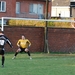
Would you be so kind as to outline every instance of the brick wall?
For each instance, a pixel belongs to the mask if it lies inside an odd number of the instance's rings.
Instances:
[[[59,28],[55,28],[57,29],[51,28],[49,28],[48,31],[49,47],[51,52],[67,52],[65,53],[75,52],[75,29],[71,29],[70,27],[70,29],[62,28],[63,29]]]
[[[16,5],[15,2],[16,4],[16,0],[0,0],[1,1],[6,1],[6,12],[0,12],[0,17],[15,17],[16,16],[15,12],[16,13],[15,9]],[[12,4],[11,5],[11,3],[12,3]],[[13,9],[13,10],[12,11],[12,9]]]
[[[8,35],[8,37],[11,41],[14,47],[13,50],[14,52],[17,48],[17,45],[16,44],[19,39],[20,39],[22,34],[24,34],[26,38],[30,40],[32,44],[31,48],[30,49],[31,52],[42,52],[44,47],[44,35],[43,37],[44,33],[44,28],[40,27],[42,28],[36,27],[38,28],[33,27],[27,28],[29,27],[21,27],[23,26],[19,27],[20,26],[16,27],[12,27],[6,26],[4,29],[4,33],[7,37]],[[6,43],[6,47],[5,45],[7,51],[12,51],[12,50]]]
[[[6,11],[4,12],[0,12],[0,17],[19,17],[23,18],[21,17],[26,18],[39,18],[39,15],[37,14],[30,14],[29,7],[29,6],[31,3],[38,4],[42,4],[44,9],[43,12],[44,17],[45,15],[44,16],[46,9],[45,11],[46,7],[46,2],[41,0],[42,1],[38,0],[40,1],[34,0],[0,0],[1,1],[5,1],[6,3]],[[18,14],[16,14],[16,2],[20,2],[20,13]],[[51,2],[49,2],[49,10],[48,8],[49,17],[50,19],[51,9]],[[25,7],[25,8],[24,9],[24,7]]]
[[[40,27],[42,28],[38,27],[37,28],[33,27],[24,27],[20,26],[22,27],[16,27],[18,26],[14,27],[15,26],[11,27],[7,26],[4,28],[4,32],[7,37],[8,35],[8,37],[11,41],[13,44],[14,48],[13,49],[13,53],[17,48],[16,44],[18,40],[19,39],[20,39],[22,34],[24,34],[26,38],[27,38],[31,41],[32,45],[30,49],[31,52],[43,52],[44,48],[44,28]],[[71,52],[75,52],[75,29],[71,29],[61,28],[63,29],[59,28],[48,28],[48,40],[50,52],[67,52],[65,53]],[[7,52],[11,51],[12,53],[12,49],[6,44],[5,48],[6,46],[6,51],[9,51]]]

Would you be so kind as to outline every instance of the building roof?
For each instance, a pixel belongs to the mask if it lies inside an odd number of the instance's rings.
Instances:
[[[70,4],[70,0],[52,0],[52,6],[69,6]]]

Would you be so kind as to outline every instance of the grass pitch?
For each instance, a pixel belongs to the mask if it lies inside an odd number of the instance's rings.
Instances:
[[[38,53],[39,54],[32,53],[32,58],[34,59],[30,60],[27,54],[18,54],[16,58],[17,59],[12,60],[12,58],[14,54],[5,54],[5,59],[6,57],[5,62],[5,66],[3,69],[0,65],[0,75],[75,75],[75,54],[52,54]],[[1,60],[0,62],[1,65]],[[0,58],[1,59],[1,56]]]

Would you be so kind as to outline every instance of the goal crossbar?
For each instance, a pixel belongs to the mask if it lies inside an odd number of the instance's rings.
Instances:
[[[66,19],[60,20],[61,19],[56,20],[48,19],[34,19],[24,18],[20,18],[8,17],[2,17],[1,19],[2,21],[0,30],[1,29],[3,32],[4,30],[4,22],[3,24],[4,20],[12,19],[17,20],[29,20],[40,21],[53,22],[68,22],[75,23],[75,21],[73,20],[64,20]]]

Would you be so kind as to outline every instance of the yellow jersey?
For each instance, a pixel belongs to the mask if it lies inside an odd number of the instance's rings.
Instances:
[[[27,48],[30,44],[31,46],[31,42],[27,39],[20,39],[19,41],[18,39],[17,46],[19,45],[21,48]]]

